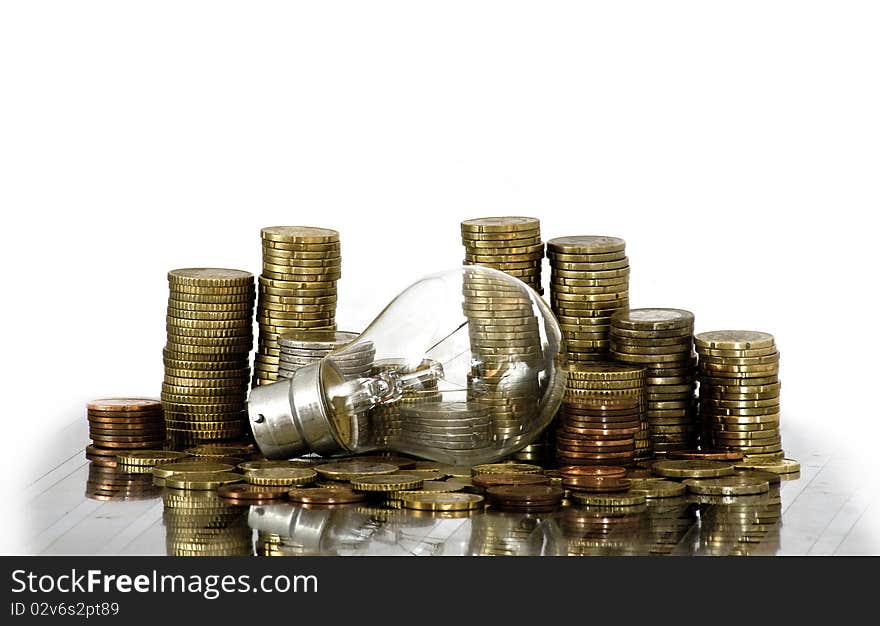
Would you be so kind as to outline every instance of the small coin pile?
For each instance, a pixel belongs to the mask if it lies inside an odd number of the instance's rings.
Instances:
[[[368,412],[368,422],[370,424],[369,437],[370,444],[382,446],[396,444],[401,439],[403,424],[402,409],[429,403],[434,403],[442,400],[442,395],[439,390],[437,380],[432,380],[425,383],[422,389],[413,389],[405,390],[402,396],[398,401],[374,406]],[[402,359],[383,359],[371,363],[370,376],[380,375],[384,372],[397,372],[401,374],[411,374],[421,370],[429,369],[435,362],[426,359],[414,367]]]
[[[494,435],[500,438],[516,437],[523,433],[537,416],[539,389],[538,373],[543,358],[538,319],[529,293],[526,289],[503,278],[489,275],[482,271],[465,272],[463,279],[463,313],[467,317],[472,367],[468,377],[467,400],[490,406]]]
[[[291,378],[296,371],[302,367],[321,360],[331,352],[356,340],[358,336],[357,333],[326,330],[303,330],[283,333],[277,338],[280,350],[278,374],[282,378]],[[369,374],[375,352],[371,342],[363,341],[344,354],[334,356],[333,362],[339,372],[346,378],[355,378]]]
[[[436,449],[453,451],[479,449],[484,447],[492,440],[492,427],[490,406],[473,402],[427,402],[401,406],[399,411],[402,422],[400,442],[407,448],[415,451],[425,449]]]
[[[465,250],[464,265],[481,265],[502,271],[521,280],[542,294],[541,279],[541,267],[544,254],[544,245],[541,239],[540,222],[537,218],[510,216],[508,217],[489,217],[466,220],[461,223],[461,235]]]
[[[748,459],[780,460],[784,456],[780,431],[780,406],[779,355],[773,335],[761,332],[736,330],[702,332],[694,338],[699,358],[700,405],[701,416],[709,429],[713,447],[739,451]]]
[[[87,404],[87,417],[89,424],[89,434],[94,444],[87,449],[86,456],[91,460],[97,459],[103,465],[115,465],[115,457],[120,451],[161,447],[165,442],[166,434],[162,406],[158,400],[142,398],[106,398],[92,401]],[[113,457],[113,462],[105,462],[101,457]]]
[[[610,333],[611,356],[616,361],[645,367],[647,399],[645,413],[650,430],[652,452],[661,457],[668,451],[692,447],[696,436],[695,403],[695,356],[693,352],[694,315],[688,311],[663,308],[644,308],[618,312],[612,317]]]
[[[608,359],[611,317],[616,311],[629,309],[629,264],[623,239],[605,236],[571,236],[552,239],[546,243],[551,269],[551,304],[565,338],[569,361],[592,361]]]
[[[177,448],[205,441],[218,441],[239,438],[246,432],[246,401],[249,373],[249,354],[253,345],[253,322],[254,288],[253,275],[246,271],[217,268],[188,268],[169,271],[168,278],[170,289],[166,322],[167,343],[163,353],[165,371],[162,389],[162,398],[169,441]]]
[[[263,265],[259,283],[259,294],[257,316],[260,331],[254,367],[254,385],[266,384],[278,380],[281,350],[278,340],[281,334],[297,330],[335,330],[335,315],[337,299],[337,282],[341,275],[341,260],[339,232],[329,229],[298,226],[275,226],[262,229]]]
[[[631,465],[636,455],[637,443],[636,439],[643,431],[643,416],[645,397],[645,369],[637,365],[628,365],[605,362],[571,362],[568,366],[568,374],[564,399],[559,412],[556,436],[556,458],[560,465]],[[643,435],[639,440],[640,451],[649,449]]]

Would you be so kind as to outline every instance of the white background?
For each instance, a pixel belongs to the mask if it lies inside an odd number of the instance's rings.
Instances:
[[[543,235],[604,234],[626,238],[632,266],[632,306],[675,306],[695,311],[698,330],[745,328],[773,332],[782,352],[784,443],[796,454],[837,451],[870,461],[878,415],[877,217],[880,162],[880,12],[876,3],[835,1],[645,2],[347,2],[39,1],[3,3],[0,13],[0,188],[3,268],[4,482],[21,483],[63,425],[83,418],[85,400],[118,394],[157,395],[161,380],[167,269],[189,266],[222,266],[260,270],[260,227],[275,224],[326,225],[342,232],[343,264],[338,317],[342,329],[361,330],[394,294],[420,276],[461,262],[458,221],[471,216],[522,214],[541,218]],[[0,522],[5,542],[14,550],[16,514]]]

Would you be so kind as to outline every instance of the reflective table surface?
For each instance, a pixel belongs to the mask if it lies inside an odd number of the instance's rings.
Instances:
[[[214,492],[174,490],[151,486],[151,475],[123,474],[87,462],[83,450],[87,441],[85,425],[76,422],[64,431],[25,493],[26,525],[22,552],[30,554],[235,555],[444,555],[521,555],[528,556],[605,555],[729,555],[880,554],[878,495],[872,481],[852,481],[853,468],[844,460],[805,448],[800,454],[787,443],[788,455],[801,461],[800,476],[786,480],[767,494],[708,500],[693,496],[650,500],[642,507],[606,508],[571,505],[545,515],[484,511],[469,514],[424,512],[385,508],[374,502],[331,507],[297,506],[287,503],[244,507],[225,504]]]

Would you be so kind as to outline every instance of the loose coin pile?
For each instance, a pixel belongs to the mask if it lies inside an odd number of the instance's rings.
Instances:
[[[653,455],[662,456],[668,451],[693,447],[697,432],[695,414],[695,357],[693,353],[694,315],[681,309],[645,308],[618,312],[612,317],[610,335],[611,357],[617,361],[645,367],[647,399],[645,413],[650,431]]]
[[[278,374],[282,378],[290,378],[300,368],[320,360],[331,352],[356,340],[358,336],[356,333],[325,330],[306,330],[283,333],[279,336],[278,343],[280,350]],[[363,341],[347,350],[344,354],[334,355],[333,364],[344,378],[355,378],[368,375],[372,366],[375,352],[372,342]]]
[[[624,239],[605,236],[571,236],[552,239],[546,243],[551,269],[551,304],[565,338],[569,361],[592,361],[608,359],[611,317],[616,311],[629,309],[629,266]]]
[[[246,271],[217,268],[190,268],[169,271],[168,278],[170,290],[166,322],[167,343],[163,353],[165,372],[161,395],[169,442],[178,448],[206,441],[224,441],[242,437],[246,431],[246,401],[249,374],[249,354],[253,345],[253,320],[254,290],[253,275]]]
[[[740,451],[747,459],[776,460],[784,458],[780,430],[780,404],[779,355],[773,335],[754,331],[727,330],[701,333],[694,338],[699,358],[700,405],[701,417],[709,430],[713,447]]]
[[[87,405],[87,417],[89,424],[89,434],[93,443],[87,451],[87,458],[93,460],[98,459],[100,464],[111,465],[109,461],[105,462],[99,459],[103,456],[112,458],[115,465],[115,457],[120,451],[161,447],[165,442],[166,434],[162,406],[158,400],[141,398],[108,398],[91,401]]]
[[[365,422],[369,423],[369,429],[363,432],[369,432],[369,441],[374,445],[382,446],[393,445],[401,440],[404,421],[402,415],[404,409],[427,403],[436,403],[442,401],[442,394],[438,391],[438,380],[430,380],[423,384],[422,389],[408,389],[404,391],[402,397],[395,402],[376,405],[368,411],[366,420],[358,416],[358,424]],[[372,363],[370,371],[371,377],[387,372],[396,372],[402,375],[414,373],[431,368],[435,363],[430,360],[424,360],[416,366],[409,364],[403,359],[383,359]]]
[[[541,267],[544,254],[544,245],[541,239],[540,222],[536,217],[510,217],[489,217],[466,220],[461,223],[461,235],[465,250],[464,265],[481,265],[502,271],[521,280],[542,294],[541,279]]]
[[[490,406],[473,402],[428,402],[399,407],[402,423],[400,440],[403,445],[414,450],[427,449],[438,449],[451,451],[480,449],[486,446],[492,439],[492,427]]]
[[[336,230],[298,226],[275,226],[261,229],[263,252],[263,270],[259,280],[259,295],[257,315],[260,330],[258,348],[254,366],[254,386],[269,383],[278,380],[281,352],[279,337],[284,333],[300,330],[335,330],[335,315],[337,299],[337,281],[341,275],[341,259],[339,234]]]

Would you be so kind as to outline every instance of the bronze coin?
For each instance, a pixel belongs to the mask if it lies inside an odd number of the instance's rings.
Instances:
[[[144,398],[104,398],[91,401],[87,405],[87,409],[90,411],[115,412],[120,411],[135,412],[140,411],[161,410],[161,403],[158,399]]]
[[[523,504],[532,503],[532,502],[541,504],[561,501],[564,495],[563,489],[547,485],[502,485],[487,489],[487,495],[490,499]]]
[[[701,450],[695,450],[690,449],[686,450],[672,450],[667,452],[666,458],[673,460],[701,460],[724,461],[737,461],[742,460],[743,456],[742,452],[735,450],[717,450],[713,449]]]
[[[612,477],[625,478],[627,471],[624,467],[616,466],[605,466],[597,465],[590,467],[583,467],[579,466],[571,467],[561,467],[558,471],[563,478],[586,477]]]
[[[218,496],[226,500],[244,501],[250,503],[255,500],[263,501],[282,500],[286,497],[288,489],[283,487],[279,489],[273,488],[269,486],[261,486],[250,484],[230,484],[221,486],[217,491]]]
[[[354,503],[364,501],[367,497],[362,494],[346,488],[304,488],[302,489],[293,489],[288,491],[288,498],[293,502],[308,504],[318,504],[322,505]]]
[[[472,478],[472,483],[480,487],[486,488],[498,486],[515,485],[549,485],[551,480],[547,477],[539,474],[533,474],[499,473],[497,474],[480,474]]]
[[[605,461],[606,460],[621,460],[629,458],[631,459],[633,455],[633,451],[602,453],[573,452],[572,451],[558,451],[557,457],[562,457],[579,460]]]
[[[622,436],[634,434],[638,433],[641,428],[640,422],[628,422],[623,426],[619,427],[616,425],[612,428],[598,428],[575,425],[570,425],[566,423],[559,427],[558,432],[576,435],[605,437]]]
[[[132,414],[96,414],[89,411],[87,418],[89,422],[135,423],[139,423],[144,422],[148,423],[155,422],[162,422],[164,413],[163,412]]]
[[[97,447],[119,449],[141,449],[158,448],[163,446],[165,442],[165,439],[153,440],[134,442],[104,441],[106,440],[94,441],[94,445]]]

